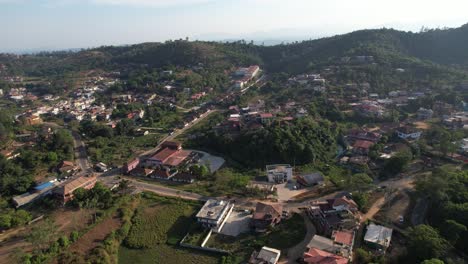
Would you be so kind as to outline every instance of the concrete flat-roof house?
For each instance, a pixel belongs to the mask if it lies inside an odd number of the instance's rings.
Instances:
[[[368,225],[364,240],[367,244],[376,248],[377,249],[385,251],[389,246],[390,244],[393,230],[389,228],[371,223],[371,224]]]
[[[281,254],[280,250],[275,249],[264,246],[260,251],[254,251],[249,261],[249,264],[275,264],[277,263],[279,259]]]
[[[214,231],[219,232],[222,228],[226,220],[229,216],[233,208],[235,206],[228,201],[222,200],[209,199],[200,210],[196,215],[197,221],[205,227],[214,229]]]
[[[267,173],[268,181],[274,183],[281,183],[286,182],[292,179],[293,173],[293,169],[291,165],[287,164],[278,164],[276,165],[267,165],[266,168]]]

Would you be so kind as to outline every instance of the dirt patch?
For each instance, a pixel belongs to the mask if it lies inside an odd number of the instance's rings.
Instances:
[[[20,250],[24,251],[25,252],[30,252],[32,251],[32,247],[30,243],[26,242],[25,239],[21,236],[20,236],[13,238],[8,240],[8,241],[0,243],[0,263],[15,263],[14,258],[15,251]]]
[[[70,251],[80,253],[85,256],[88,252],[96,247],[113,231],[117,230],[121,226],[121,222],[120,218],[116,217],[109,217],[97,225],[91,230],[89,231],[70,247]]]
[[[390,198],[391,199],[386,200],[379,212],[375,215],[375,219],[382,222],[391,222],[397,225],[402,224],[399,220],[400,216],[405,216],[411,202],[409,195],[406,191],[399,191]],[[410,219],[402,219],[405,221]]]
[[[88,209],[84,209],[78,210],[72,209],[60,208],[53,213],[51,217],[54,221],[58,227],[58,231],[68,234],[73,231],[77,231],[87,227],[92,220],[94,210]]]
[[[416,122],[413,124],[417,127],[415,128],[426,130],[430,129],[431,126],[429,126],[431,125],[425,122]]]

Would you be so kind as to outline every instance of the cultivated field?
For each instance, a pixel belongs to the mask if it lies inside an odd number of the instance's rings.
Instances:
[[[201,205],[197,203],[188,202],[179,200],[162,198],[150,195],[145,195],[132,221],[132,226],[128,235],[123,244],[119,250],[119,263],[208,263],[219,263],[220,256],[205,253],[200,251],[184,249],[178,246],[178,243],[195,222],[194,213],[195,215]]]

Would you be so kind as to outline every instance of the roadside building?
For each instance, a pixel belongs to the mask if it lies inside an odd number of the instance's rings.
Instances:
[[[196,215],[197,221],[207,228],[212,228],[215,232],[219,232],[222,228],[226,220],[231,213],[234,206],[229,201],[221,200],[209,199],[200,210]]]
[[[283,208],[281,204],[272,204],[268,203],[258,202],[254,213],[252,218],[251,225],[253,229],[258,232],[265,232],[269,227],[274,226],[280,223],[282,215],[282,208]]]
[[[64,160],[59,163],[57,167],[57,171],[61,174],[68,174],[73,172],[77,170],[77,168],[73,162],[72,161],[68,161]]]
[[[259,251],[254,251],[251,256],[249,262],[249,264],[276,264],[278,261],[280,257],[281,253],[281,251],[273,248],[270,248],[265,246]]]
[[[129,174],[130,172],[138,167],[140,163],[140,159],[138,158],[137,158],[125,163],[122,168],[122,172],[125,174]]]
[[[175,175],[175,176],[170,179],[173,181],[183,183],[191,183],[195,182],[196,178],[196,176],[190,173],[184,172],[182,172]]]
[[[297,176],[297,182],[304,186],[310,186],[321,185],[324,183],[324,179],[323,175],[319,172],[315,172],[315,173],[308,174]]]
[[[267,173],[268,181],[274,183],[281,183],[286,182],[292,179],[293,173],[293,169],[291,165],[287,164],[277,164],[275,165],[267,165],[266,168]]]
[[[82,176],[72,180],[68,182],[56,189],[55,194],[59,199],[65,203],[73,199],[73,192],[78,189],[81,188],[88,189],[92,189],[96,183],[97,179],[97,177],[96,176],[86,177]]]

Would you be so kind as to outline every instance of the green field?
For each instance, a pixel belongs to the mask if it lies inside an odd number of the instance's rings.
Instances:
[[[146,193],[145,197],[139,207],[132,221],[132,226],[128,235],[123,244],[119,250],[119,263],[207,263],[218,263],[221,256],[198,251],[181,248],[177,244],[195,223],[194,215],[197,212],[201,205],[195,202],[189,202],[180,200],[157,197]]]

